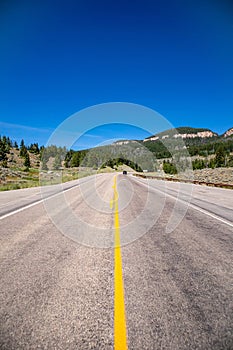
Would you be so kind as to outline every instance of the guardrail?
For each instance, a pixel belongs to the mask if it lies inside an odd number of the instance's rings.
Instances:
[[[167,177],[156,176],[134,173],[133,176],[150,179],[154,179],[168,181],[179,182],[196,184],[208,186],[214,187],[218,187],[230,189],[233,189],[233,184],[223,183],[215,183],[202,181],[186,179],[182,179]]]

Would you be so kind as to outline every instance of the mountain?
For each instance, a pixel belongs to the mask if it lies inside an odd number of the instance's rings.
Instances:
[[[202,138],[200,139],[217,137],[219,135],[209,129],[201,128],[183,127],[179,127],[177,128],[170,129],[154,135],[143,140],[143,142],[162,140],[163,140],[167,138],[172,138],[176,139],[180,138],[183,139],[187,139]]]
[[[25,167],[38,169],[40,165],[40,161],[42,158],[42,169],[56,169],[63,165],[66,167],[77,167],[83,163],[84,158],[87,166],[92,166],[99,167],[99,163],[104,164],[110,159],[120,158],[127,159],[129,154],[135,157],[147,158],[145,154],[146,150],[150,150],[157,159],[163,159],[170,158],[176,154],[183,156],[189,152],[190,156],[199,156],[203,157],[214,156],[219,148],[222,148],[228,158],[233,155],[233,127],[228,129],[224,134],[220,135],[207,128],[194,128],[186,126],[166,130],[144,139],[145,140],[120,140],[115,142],[111,145],[80,151],[67,150],[60,147],[52,146],[38,149],[38,144],[31,144],[28,148],[24,145],[20,145],[20,151],[17,144],[5,136],[0,137],[0,167],[21,168]],[[30,165],[25,165],[25,155],[28,155]],[[23,146],[26,154],[21,156]],[[64,164],[61,162],[64,158]]]
[[[176,159],[180,159],[179,164],[182,169],[186,169],[186,158],[188,153],[191,158],[194,171],[195,170],[223,167],[233,167],[233,128],[228,129],[224,134],[220,135],[206,128],[179,127],[179,128],[166,130],[156,134],[143,140],[120,140],[113,143],[113,144],[80,151],[68,150],[64,147],[57,147],[53,145],[44,148],[43,146],[39,148],[37,143],[25,146],[22,139],[20,147],[8,137],[4,136],[0,137],[0,190],[13,189],[39,185],[39,181],[40,165],[43,172],[43,180],[47,183],[57,183],[58,179],[57,170],[63,169],[63,180],[66,181],[74,179],[80,176],[80,172],[73,169],[78,167],[88,174],[94,171],[105,171],[118,168],[127,165],[136,171],[162,169],[166,172],[175,174],[177,170],[172,162]]]
[[[205,157],[215,154],[220,145],[226,153],[230,154],[233,150],[233,128],[231,128],[224,133],[223,135],[219,135],[211,130],[206,128],[178,127],[161,132],[145,139],[141,141],[149,150],[155,154],[157,158],[164,158],[169,157],[169,153],[167,148],[179,151],[180,153],[186,147],[192,157],[197,155]]]
[[[224,138],[225,136],[225,138],[233,135],[233,128],[231,128],[227,130],[223,135]]]

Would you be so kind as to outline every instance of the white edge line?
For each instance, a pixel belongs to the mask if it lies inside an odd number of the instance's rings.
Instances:
[[[5,207],[7,205],[7,206],[11,205],[15,203],[17,203],[17,199],[16,199],[14,200],[13,200],[9,202],[6,203],[6,204],[2,204],[0,207],[1,208]],[[29,195],[31,196],[29,196],[25,198],[27,199],[36,195],[40,194],[40,192],[36,192],[36,193]],[[24,200],[24,198],[21,199]]]
[[[35,203],[29,204],[21,208],[15,210],[4,215],[0,217],[0,220],[2,220],[13,215],[18,213],[22,211],[27,209],[44,202],[44,201],[52,198],[59,195],[65,193],[63,192],[68,192],[68,191],[73,189],[81,185],[80,184],[79,182],[77,185],[73,186],[72,187],[61,191],[55,194],[43,199],[36,201]],[[83,183],[87,182],[89,181],[86,181]]]
[[[18,213],[29,208],[39,204],[43,202],[45,200],[41,199],[43,200],[40,200],[36,202],[25,206],[21,208],[15,210],[0,217],[0,220],[2,220],[8,217]],[[51,198],[50,196],[49,198]]]
[[[213,214],[204,209],[200,208],[197,206],[188,202],[183,201],[183,200],[169,194],[160,190],[155,188],[152,186],[147,185],[140,180],[138,179],[133,179],[136,181],[140,182],[143,186],[151,189],[156,192],[161,192],[159,193],[164,194],[168,197],[172,198],[173,200],[177,200],[186,205],[188,204],[188,207],[190,207],[211,217],[226,224],[231,227],[233,227],[233,223],[227,220],[222,218],[215,214]]]

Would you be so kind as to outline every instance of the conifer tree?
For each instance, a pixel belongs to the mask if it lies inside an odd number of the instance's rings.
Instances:
[[[20,145],[20,157],[25,157],[27,152],[27,149],[24,143],[24,141],[22,138]]]
[[[30,159],[29,153],[27,152],[26,152],[25,157],[24,165],[28,170],[31,166]]]

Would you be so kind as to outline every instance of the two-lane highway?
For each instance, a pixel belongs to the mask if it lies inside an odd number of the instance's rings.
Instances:
[[[233,206],[232,191],[198,186],[182,185],[153,180],[148,181],[120,174],[102,174],[66,184],[64,190],[46,187],[41,192],[38,188],[0,193],[1,206],[0,211],[1,237],[0,266],[1,282],[0,307],[0,349],[81,349],[166,349],[170,350],[183,349],[233,349],[233,330]],[[117,233],[122,243],[119,251],[115,249]]]

